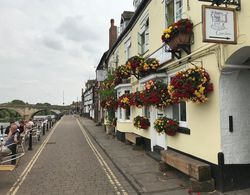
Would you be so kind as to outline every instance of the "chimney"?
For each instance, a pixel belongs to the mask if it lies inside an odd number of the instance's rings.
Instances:
[[[109,49],[113,46],[117,39],[117,26],[114,25],[114,19],[112,19],[110,20],[111,24],[109,31]]]

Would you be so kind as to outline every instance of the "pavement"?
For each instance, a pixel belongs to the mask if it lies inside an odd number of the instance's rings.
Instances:
[[[161,195],[211,194],[215,195],[222,194],[217,192],[205,193],[192,193],[189,189],[189,178],[185,175],[175,170],[164,172],[159,171],[159,162],[149,156],[144,150],[136,148],[132,145],[126,144],[116,139],[114,136],[106,134],[103,126],[98,126],[90,119],[74,116],[64,116],[57,124],[42,137],[40,142],[34,143],[32,151],[27,151],[25,155],[21,160],[17,168],[18,178],[8,173],[0,173],[0,194],[36,195],[45,194],[77,194],[97,195],[110,194],[144,194]],[[245,195],[250,194],[250,189],[225,193],[223,195]]]
[[[216,191],[212,192],[205,192],[197,193],[189,191],[189,177],[175,170],[168,171],[164,173],[159,170],[159,162],[149,156],[146,151],[142,150],[134,150],[134,147],[132,145],[128,145],[116,139],[114,136],[106,134],[103,126],[98,126],[91,120],[87,118],[81,118],[81,122],[91,135],[101,147],[106,154],[119,169],[122,173],[130,182],[133,187],[134,187],[138,194],[157,194],[174,195],[197,194],[203,195],[207,194],[212,195],[250,195],[250,188],[248,189],[234,191],[222,193]]]

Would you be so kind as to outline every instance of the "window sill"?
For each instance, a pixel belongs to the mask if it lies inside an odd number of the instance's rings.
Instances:
[[[189,128],[183,127],[179,127],[177,131],[178,133],[187,134],[185,135],[190,135],[191,133]]]
[[[119,121],[119,118],[117,122],[124,123],[131,123],[133,121],[129,120],[122,120],[120,119]]]

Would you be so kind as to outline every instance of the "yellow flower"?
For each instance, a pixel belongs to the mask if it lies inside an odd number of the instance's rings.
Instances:
[[[170,36],[171,35],[167,34],[166,33],[165,38],[169,38]]]

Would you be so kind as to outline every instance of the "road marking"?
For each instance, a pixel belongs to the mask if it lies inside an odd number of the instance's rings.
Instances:
[[[92,150],[94,154],[98,160],[101,166],[109,180],[109,181],[113,187],[116,193],[116,194],[120,194],[127,195],[128,194],[121,184],[108,165],[99,152],[96,148],[88,135],[86,131],[81,124],[78,119],[76,119],[79,126],[88,144]]]
[[[56,124],[53,128],[50,133],[39,148],[38,150],[32,158],[29,163],[23,171],[21,175],[19,176],[17,180],[11,188],[7,194],[8,195],[15,195],[26,178],[28,174],[36,162],[41,153],[45,147],[50,138],[61,121],[60,119],[60,121],[56,123]]]

